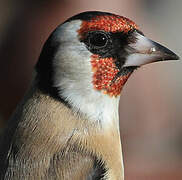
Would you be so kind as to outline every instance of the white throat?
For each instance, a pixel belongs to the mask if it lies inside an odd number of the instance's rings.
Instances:
[[[119,121],[118,111],[119,105],[120,96],[116,97],[111,97],[108,95],[102,94],[102,92],[97,92],[96,90],[90,91],[90,93],[83,95],[81,92],[81,90],[74,93],[75,92],[71,91],[70,92],[65,89],[65,92],[62,93],[62,96],[65,97],[72,106],[74,111],[79,111],[86,115],[90,120],[97,121],[101,124],[102,127],[110,127],[113,123],[118,125]]]

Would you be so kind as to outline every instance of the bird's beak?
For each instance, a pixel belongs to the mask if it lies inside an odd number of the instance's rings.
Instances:
[[[134,42],[129,44],[128,53],[129,54],[127,58],[123,67],[139,66],[143,66],[142,65],[154,62],[170,60],[178,60],[179,58],[177,55],[167,48],[147,38],[141,34],[137,32],[134,32],[133,35],[135,39],[135,41]]]

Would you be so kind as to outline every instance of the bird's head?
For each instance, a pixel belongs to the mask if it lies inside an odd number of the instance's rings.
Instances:
[[[36,67],[38,74],[39,86],[45,91],[68,102],[77,106],[83,102],[83,106],[89,102],[98,101],[102,98],[105,97],[113,99],[118,97],[125,83],[133,71],[137,68],[148,63],[172,59],[178,59],[178,56],[171,51],[155,42],[145,37],[136,24],[127,18],[109,13],[101,12],[84,12],[69,19],[59,26],[51,35],[45,44]]]

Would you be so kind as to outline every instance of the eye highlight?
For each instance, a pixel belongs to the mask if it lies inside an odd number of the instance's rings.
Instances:
[[[106,34],[102,32],[93,32],[89,34],[88,37],[88,42],[94,49],[94,47],[97,48],[102,48],[106,46],[108,42],[108,38]]]

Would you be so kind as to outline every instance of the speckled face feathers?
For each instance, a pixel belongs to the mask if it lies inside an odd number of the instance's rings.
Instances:
[[[126,33],[134,29],[138,29],[138,27],[134,22],[129,19],[122,16],[114,15],[104,15],[102,16],[96,16],[91,19],[92,20],[87,21],[83,21],[81,27],[79,31],[78,31],[80,35],[82,35],[90,31],[102,30],[102,31],[115,33],[116,32],[121,32]]]
[[[115,61],[112,57],[108,58],[99,58],[98,55],[92,55],[91,58],[92,69],[94,73],[93,75],[93,79],[92,83],[93,83],[95,89],[100,91],[100,90],[105,94],[107,94],[111,96],[116,96],[120,95],[122,88],[131,74],[133,72],[129,72],[128,74],[120,76],[119,77],[115,79],[115,78],[119,72],[119,70],[116,66],[114,61]]]

